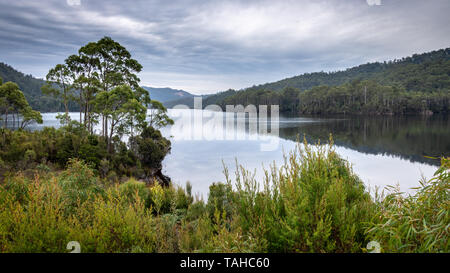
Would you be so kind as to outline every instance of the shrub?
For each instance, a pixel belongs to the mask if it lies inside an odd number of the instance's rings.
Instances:
[[[136,179],[129,179],[129,180],[119,186],[119,191],[121,196],[129,203],[134,203],[140,200],[148,207],[149,207],[149,198],[150,191],[147,187],[144,182],[140,182],[135,180]]]
[[[102,189],[98,181],[98,178],[94,175],[93,171],[87,164],[80,160],[76,159],[69,159],[67,168],[59,177],[59,183],[62,189],[64,195],[63,196],[64,201],[66,202],[68,211],[72,211],[73,208],[93,197],[97,194],[102,193]]]
[[[221,214],[225,214],[226,216],[231,217],[233,212],[233,208],[232,191],[231,185],[227,184],[219,183],[213,183],[209,188],[209,192],[208,201],[206,205],[206,208],[211,219],[214,219],[216,212]]]
[[[436,172],[433,178],[428,181],[423,181],[415,194],[406,196],[396,189],[379,202],[379,208],[368,232],[370,238],[379,242],[384,252],[450,252],[450,242],[449,238],[450,228],[450,158],[443,158],[441,167]]]
[[[190,185],[185,190],[173,186],[164,188],[157,183],[149,188],[143,183],[130,179],[121,185],[109,185],[105,190],[100,186],[102,181],[86,163],[77,159],[70,159],[66,170],[58,175],[37,173],[32,181],[20,173],[7,179],[4,185],[0,185],[0,252],[65,252],[68,241],[79,241],[82,252],[358,252],[364,251],[368,241],[375,240],[380,243],[384,252],[449,252],[449,213],[450,209],[449,186],[449,159],[443,159],[441,167],[430,181],[424,182],[414,195],[405,196],[397,192],[373,200],[364,188],[359,178],[353,174],[350,164],[336,154],[331,146],[309,146],[306,142],[286,157],[284,165],[267,172],[261,189],[252,174],[240,166],[236,172],[236,183],[233,191],[226,167],[225,172],[227,183],[216,183],[211,185],[207,204],[200,200],[193,200]]]
[[[258,192],[256,182],[253,177],[243,169],[237,173],[237,191],[234,202],[237,206],[237,215],[240,219],[240,226],[255,239],[258,246],[274,252],[350,252],[361,251],[367,242],[365,235],[365,223],[369,221],[374,207],[370,196],[364,189],[363,182],[353,173],[350,164],[339,157],[334,151],[331,144],[329,146],[319,145],[312,147],[305,142],[303,146],[298,145],[298,149],[290,154],[289,158],[285,158],[285,163],[278,171],[273,169],[270,175],[266,172],[265,186],[263,192]]]
[[[63,252],[67,243],[67,238],[69,221],[63,217],[64,209],[64,204],[62,201],[62,193],[55,180],[51,181],[41,181],[38,176],[34,181],[26,184],[27,198],[20,202],[12,195],[2,199],[2,203],[0,207],[0,251],[5,252]]]
[[[29,187],[30,181],[21,173],[20,173],[15,176],[7,178],[6,181],[4,189],[6,193],[8,193],[11,197],[13,201],[23,204],[27,203],[29,200]]]

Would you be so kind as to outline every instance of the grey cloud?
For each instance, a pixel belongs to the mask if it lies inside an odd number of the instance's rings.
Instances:
[[[449,22],[450,2],[445,0],[425,1],[382,0],[382,6],[369,6],[365,0],[337,1],[326,0],[312,1],[152,1],[105,1],[81,0],[81,6],[68,6],[65,0],[43,1],[15,1],[0,0],[0,60],[8,63],[36,76],[43,77],[48,69],[89,41],[95,41],[107,34],[125,45],[145,67],[141,77],[143,83],[155,86],[169,86],[199,93],[217,91],[229,88],[241,88],[307,72],[336,70],[371,61],[380,61],[446,47],[450,44]]]

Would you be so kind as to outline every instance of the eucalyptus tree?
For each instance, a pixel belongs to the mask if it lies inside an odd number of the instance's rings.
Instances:
[[[155,100],[151,100],[150,106],[149,123],[148,125],[156,129],[159,129],[168,125],[173,125],[174,121],[168,116],[167,111],[167,110],[161,102]]]
[[[111,150],[112,139],[114,135],[123,135],[129,133],[133,125],[132,120],[141,124],[145,121],[147,109],[144,104],[139,101],[138,100],[135,93],[129,85],[120,85],[109,91],[102,91],[97,94],[95,102],[96,110],[102,113],[105,118],[109,120],[110,124],[109,133],[107,137],[108,149]]]
[[[92,110],[92,104],[99,89],[99,79],[97,69],[99,65],[99,61],[96,56],[97,52],[97,47],[95,42],[91,42],[79,49],[78,54],[69,56],[65,61],[66,64],[72,72],[74,88],[78,91],[78,98],[75,100],[78,102],[80,109],[80,123],[84,124],[85,128],[92,133],[95,120]],[[82,118],[82,114],[84,114],[84,118]]]
[[[145,121],[147,107],[152,106],[155,110],[150,118],[152,126],[161,127],[174,122],[167,116],[167,110],[158,102],[151,100],[148,91],[139,86],[140,79],[136,74],[142,70],[142,66],[137,60],[133,59],[129,51],[123,46],[109,37],[104,37],[96,42],[91,42],[81,47],[76,54],[70,56],[65,60],[65,64],[57,67],[67,69],[69,73],[60,73],[65,76],[58,82],[55,77],[51,78],[54,85],[64,91],[69,86],[76,96],[69,97],[80,104],[80,123],[84,124],[88,131],[93,135],[93,126],[101,119],[102,126],[101,133],[110,149],[113,136],[127,133],[133,135],[147,126]],[[53,76],[59,70],[55,68],[48,73]],[[61,94],[52,89],[55,95]],[[71,83],[63,86],[59,83]],[[84,112],[84,120],[81,119]]]
[[[42,124],[43,122],[42,116],[40,112],[38,111],[33,110],[30,106],[26,106],[20,111],[21,117],[22,115],[22,120],[19,127],[21,129],[23,129],[30,124],[34,122],[39,123],[37,124]]]
[[[12,117],[12,127],[23,128],[31,122],[35,121],[42,124],[42,118],[40,113],[31,109],[23,93],[19,88],[18,84],[11,82],[7,82],[0,85],[0,108],[4,117],[4,128],[8,128],[8,123],[9,115],[13,116]]]
[[[52,95],[57,98],[61,99],[64,105],[65,109],[65,114],[61,120],[63,123],[67,123],[70,121],[69,112],[69,101],[74,100],[73,85],[73,73],[71,69],[65,64],[57,64],[54,68],[50,69],[46,77],[47,84],[43,85],[41,89],[44,94]]]
[[[105,107],[100,107],[97,101],[97,95],[103,92],[109,92],[118,86],[126,84],[130,86],[133,90],[138,91],[139,87],[139,79],[136,73],[141,71],[142,67],[137,61],[131,58],[131,55],[127,49],[109,37],[105,37],[96,42],[91,42],[82,47],[78,50],[78,54],[69,56],[65,61],[66,65],[72,73],[71,73],[73,85],[79,94],[76,100],[80,106],[80,123],[84,124],[88,131],[93,132],[93,126],[96,122],[97,116],[101,116],[102,124],[102,135],[107,139],[111,134],[107,127],[111,122],[109,119],[109,110]],[[84,119],[82,122],[82,113],[84,113]]]
[[[98,60],[97,67],[100,91],[105,92],[109,92],[114,88],[125,84],[129,85],[134,90],[138,89],[140,80],[136,74],[142,70],[142,65],[138,63],[135,59],[132,59],[129,51],[124,47],[109,37],[105,37],[96,42],[95,51],[95,56]],[[104,137],[108,138],[108,115],[102,112],[98,112],[102,117],[102,131]]]

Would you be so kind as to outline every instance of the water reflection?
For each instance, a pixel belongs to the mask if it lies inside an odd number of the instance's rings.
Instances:
[[[450,121],[447,116],[442,116],[422,117],[418,116],[400,117],[336,117],[325,119],[321,118],[322,122],[301,122],[293,124],[288,122],[280,124],[280,137],[285,139],[296,140],[298,134],[301,136],[305,135],[309,141],[327,140],[330,133],[332,133],[335,144],[365,153],[372,154],[392,155],[415,162],[421,162],[436,165],[440,164],[439,159],[430,159],[430,157],[450,156]]]
[[[411,192],[410,188],[418,186],[420,177],[430,178],[437,168],[438,161],[425,158],[424,155],[431,156],[437,156],[443,154],[449,155],[450,149],[450,137],[447,117],[433,117],[429,118],[411,117],[379,117],[375,118],[353,117],[335,117],[329,118],[307,117],[295,118],[281,117],[279,123],[279,144],[274,151],[261,151],[260,143],[274,137],[269,135],[259,134],[256,139],[248,134],[248,127],[256,120],[245,118],[245,129],[235,133],[241,137],[231,140],[216,138],[224,133],[214,124],[205,119],[201,130],[208,133],[211,140],[186,138],[183,134],[190,134],[190,131],[164,129],[163,133],[167,136],[174,136],[172,143],[172,153],[163,161],[165,173],[170,176],[177,184],[184,185],[187,180],[193,184],[194,191],[200,192],[206,197],[209,185],[214,182],[224,181],[222,161],[231,171],[235,168],[236,158],[246,168],[254,172],[257,179],[262,179],[262,167],[268,168],[273,162],[279,167],[283,162],[283,153],[295,148],[297,136],[305,136],[311,142],[328,140],[329,134],[333,134],[337,152],[352,163],[355,171],[370,188],[398,184],[402,191]],[[170,116],[178,117],[180,113],[174,111],[193,111],[191,110],[170,110]],[[222,119],[215,119],[221,123],[229,113],[217,113]]]
[[[248,129],[254,122],[259,124],[259,120],[246,118],[236,119],[233,125],[243,122],[245,126],[235,127],[234,138],[216,138],[229,132],[225,123],[225,116],[235,114],[216,112],[217,118],[211,119],[211,113],[207,113],[202,125],[202,134],[208,138],[186,138],[187,134],[193,134],[188,125],[174,130],[169,127],[162,130],[164,135],[171,138],[172,150],[163,163],[163,170],[176,184],[183,185],[188,181],[192,183],[194,191],[206,196],[210,183],[224,181],[222,162],[230,168],[230,174],[234,170],[236,158],[246,168],[255,172],[256,179],[262,179],[262,167],[268,168],[272,164],[279,166],[283,163],[283,154],[295,148],[297,136],[305,135],[309,142],[326,141],[331,133],[336,144],[336,151],[353,164],[354,171],[362,178],[366,185],[373,187],[399,184],[403,191],[411,192],[410,188],[418,186],[421,175],[429,179],[437,169],[438,161],[426,158],[424,156],[450,155],[450,141],[449,120],[447,116],[420,117],[328,117],[303,117],[299,118],[279,117],[279,138],[261,131],[256,136],[248,134]],[[35,124],[30,129],[39,130],[46,126],[60,127],[55,113],[43,113],[44,124],[40,125]],[[278,144],[273,151],[261,151],[261,143],[274,143],[275,139]],[[180,116],[180,111],[193,111],[191,110],[169,110],[169,115],[175,118]],[[70,113],[71,119],[79,120],[79,113]],[[217,126],[221,121],[223,126]]]

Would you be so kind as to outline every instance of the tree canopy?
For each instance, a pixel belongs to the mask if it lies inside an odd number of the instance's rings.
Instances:
[[[33,122],[41,123],[43,122],[41,114],[37,111],[33,110],[30,106],[23,93],[19,88],[19,87],[16,83],[10,82],[3,83],[3,81],[0,77],[0,108],[2,115],[3,128],[19,128],[23,129],[27,125]],[[10,127],[8,124],[9,121],[12,121]]]

